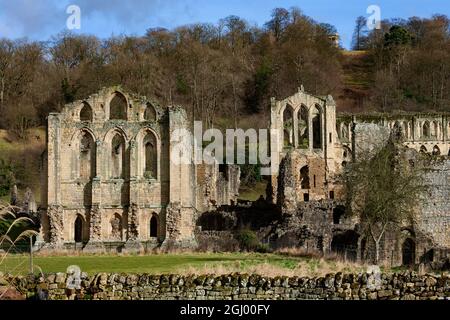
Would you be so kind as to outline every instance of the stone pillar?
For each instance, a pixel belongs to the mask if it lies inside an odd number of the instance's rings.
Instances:
[[[195,229],[195,209],[191,207],[184,207],[178,202],[171,202],[166,209],[166,238],[162,245],[163,248],[171,247],[190,248],[195,248],[197,244],[194,233]]]
[[[60,153],[61,147],[60,120],[58,114],[50,114],[48,118],[48,125],[47,134],[48,138],[47,151],[48,155],[47,157],[48,179],[48,205],[57,205],[60,203],[61,185],[60,187],[61,181],[60,175],[61,171],[61,162]]]
[[[308,131],[309,149],[311,153],[313,150],[313,127],[312,123],[313,119],[311,110],[309,110],[308,115]]]
[[[90,213],[90,226],[89,233],[90,231],[89,241],[83,250],[87,252],[94,252],[103,251],[104,247],[102,240],[102,211],[101,207],[99,203],[93,203]]]
[[[143,249],[142,243],[139,240],[139,215],[140,211],[138,206],[136,203],[132,203],[130,207],[130,211],[128,215],[128,238],[125,244],[125,250],[134,252],[139,251]]]
[[[55,249],[59,249],[63,247],[62,246],[64,241],[63,234],[64,223],[63,222],[63,210],[62,206],[58,205],[51,205],[48,207],[49,229],[49,238],[50,246]]]

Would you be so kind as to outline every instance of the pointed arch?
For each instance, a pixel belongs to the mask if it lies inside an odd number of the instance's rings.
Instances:
[[[313,145],[313,149],[322,149],[323,139],[322,117],[322,108],[315,104],[311,111],[312,127],[313,139],[312,137]]]
[[[92,122],[93,120],[93,112],[91,107],[87,102],[83,102],[83,105],[80,111],[80,116],[79,114],[80,120],[80,121],[85,122]]]
[[[293,137],[294,129],[294,110],[290,104],[287,104],[285,108],[283,109],[282,114],[283,131],[284,133],[283,135],[284,139],[283,146],[286,148],[292,147],[294,144],[294,135]]]
[[[88,131],[83,130],[80,135],[79,150],[80,165],[79,168],[79,178],[84,179],[93,179],[96,175],[96,143],[92,135]]]
[[[109,103],[109,113],[110,111],[109,118],[111,120],[127,120],[127,115],[128,103],[126,97],[121,93],[117,91],[115,91]]]
[[[147,103],[145,108],[144,115],[144,120],[147,121],[156,121],[157,119],[157,113],[155,108],[149,103]]]
[[[149,226],[149,234],[150,238],[158,238],[159,234],[158,229],[159,231],[159,220],[157,214],[153,213],[150,219]]]
[[[420,148],[420,152],[422,153],[426,153],[429,151],[427,149],[423,144]]]
[[[305,166],[300,169],[300,181],[301,189],[307,190],[305,189],[310,189],[310,183],[309,170],[309,166]]]
[[[144,154],[145,159],[144,176],[148,178],[152,178],[156,179],[158,175],[157,168],[158,170],[158,159],[157,140],[155,135],[151,132],[147,132],[147,133],[143,141],[145,153]]]
[[[309,122],[308,109],[305,105],[301,105],[301,106],[298,112],[298,132],[299,142],[298,144],[299,148],[303,148],[307,149],[309,146]]]
[[[116,212],[110,221],[111,229],[111,238],[112,240],[121,241],[123,240],[123,226],[122,215]]]
[[[435,145],[433,149],[432,155],[436,156],[440,156],[441,155],[441,151],[439,147],[436,145]]]
[[[422,138],[427,139],[431,138],[431,128],[430,123],[429,121],[425,121],[422,126]]]
[[[138,165],[137,170],[139,176],[144,177],[151,179],[160,180],[160,160],[161,144],[159,136],[156,132],[149,128],[145,128],[138,133],[135,139],[137,146],[138,159],[137,164]]]
[[[78,214],[75,220],[74,225],[74,239],[75,243],[79,243],[84,242],[84,218],[80,215]]]
[[[111,168],[110,177],[113,178],[121,178],[121,179],[125,178],[125,169],[124,171],[126,160],[126,148],[125,141],[124,137],[120,134],[116,133],[111,141],[111,149],[110,147],[111,153],[110,152],[111,160]]]

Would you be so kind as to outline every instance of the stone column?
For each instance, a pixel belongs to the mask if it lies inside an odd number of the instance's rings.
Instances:
[[[61,205],[51,205],[48,207],[49,229],[49,236],[50,246],[55,249],[61,249],[64,241],[63,234],[64,227],[63,218],[63,209]]]
[[[312,153],[313,149],[313,127],[312,123],[313,119],[311,111],[311,109],[308,113],[308,124],[307,122],[308,128],[308,133],[309,145],[309,149]]]
[[[142,244],[139,239],[139,215],[140,211],[138,206],[136,203],[132,203],[130,207],[130,211],[128,215],[128,238],[125,244],[125,250],[132,252],[140,252],[143,248]]]

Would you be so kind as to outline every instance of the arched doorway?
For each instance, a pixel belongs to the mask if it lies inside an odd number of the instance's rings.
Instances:
[[[301,189],[310,189],[310,184],[309,171],[309,167],[307,166],[305,166],[301,168],[300,173],[300,179]]]
[[[83,218],[79,215],[78,215],[75,221],[74,228],[74,238],[76,243],[80,243],[83,242]]]
[[[402,246],[402,264],[406,266],[409,266],[415,264],[415,251],[416,247],[415,242],[412,238],[407,238],[404,242]]]
[[[158,220],[156,216],[157,215],[153,215],[151,219],[150,220],[150,237],[153,238],[157,238],[158,236]]]
[[[359,235],[354,231],[350,230],[343,233],[334,235],[331,243],[331,250],[341,256],[346,260],[353,261],[357,261],[357,255],[358,241]]]
[[[341,206],[338,206],[333,209],[333,224],[337,225],[341,224],[342,220],[341,220],[345,213],[345,207]]]

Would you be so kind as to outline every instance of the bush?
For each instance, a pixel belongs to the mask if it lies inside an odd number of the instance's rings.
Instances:
[[[238,241],[240,245],[241,249],[248,251],[255,251],[260,247],[260,243],[258,238],[255,232],[250,230],[245,229],[240,231],[239,232],[236,236],[236,238]]]

